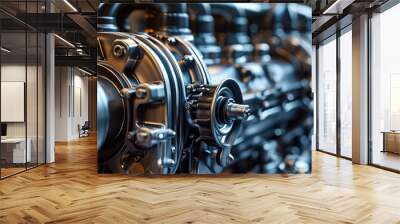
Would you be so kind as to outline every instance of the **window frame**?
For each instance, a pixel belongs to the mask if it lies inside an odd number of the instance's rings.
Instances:
[[[0,180],[2,180],[27,171],[34,168],[38,167],[47,163],[47,109],[47,71],[47,44],[48,42],[47,37],[47,33],[37,29],[25,23],[24,25],[24,30],[21,30],[21,34],[25,34],[25,59],[25,92],[24,107],[25,133],[24,137],[25,141],[25,166],[23,170],[4,176],[2,172],[2,168],[0,166]],[[37,57],[34,63],[36,66],[36,106],[36,128],[36,135],[31,138],[36,138],[37,142],[36,155],[36,159],[35,163],[28,166],[27,157],[28,128],[27,95],[27,86],[28,78],[27,80],[28,68],[28,34],[32,34],[36,36],[36,55]],[[44,113],[42,117],[39,118],[39,89],[39,83],[38,79],[39,71],[38,66],[40,65],[39,60],[39,52],[43,53],[41,56],[43,61],[41,73],[42,77],[43,90],[42,95],[44,97],[42,100],[43,105],[41,105]],[[43,142],[42,149],[43,155],[41,155],[43,161],[39,163],[39,119],[40,119],[43,125]],[[0,83],[2,78],[1,76],[2,60],[2,55],[0,52]],[[0,30],[0,47],[1,45],[1,38],[3,33],[11,33],[7,31]],[[28,1],[20,1],[25,3],[25,17],[27,14],[27,5]],[[46,1],[40,1],[38,0],[33,2],[38,4],[36,6],[37,13],[39,9],[38,2],[48,2]],[[0,7],[0,11],[4,13],[12,15],[6,10]],[[42,47],[44,49],[39,49],[39,41],[41,41]],[[0,157],[1,155],[1,145],[0,143]],[[43,37],[39,40],[39,36]],[[46,12],[48,10],[46,6]],[[0,109],[1,111],[1,104]],[[0,26],[1,29],[1,23]],[[0,121],[1,124],[1,118]]]
[[[373,47],[372,20],[375,14],[381,14],[390,9],[400,4],[399,0],[389,0],[378,7],[368,11],[368,29],[367,33],[368,43],[368,66],[367,70],[368,84],[368,112],[367,110],[368,116],[368,165],[379,168],[385,170],[397,173],[400,173],[400,169],[396,169],[386,166],[378,164],[373,162],[373,133],[372,126],[373,122],[372,118],[373,114],[373,104],[372,99],[373,101],[372,93],[373,95],[372,80],[373,76],[372,71],[373,71],[372,62]]]
[[[342,155],[341,144],[341,131],[340,106],[341,102],[340,95],[341,74],[340,59],[341,61],[340,54],[340,45],[341,39],[340,41],[341,36],[348,32],[352,32],[352,22],[340,29],[337,29],[336,33],[335,33],[324,39],[320,41],[316,44],[316,100],[316,113],[313,115],[316,116],[316,120],[317,124],[315,125],[316,129],[316,151],[322,152],[328,154],[349,160],[352,160],[352,158]],[[318,52],[321,44],[325,44],[331,41],[336,41],[336,86],[336,140],[335,138],[336,144],[336,152],[334,153],[328,151],[320,148],[319,137],[320,133],[319,126],[320,119],[319,118],[319,96],[320,92],[319,79],[319,74],[320,60]]]

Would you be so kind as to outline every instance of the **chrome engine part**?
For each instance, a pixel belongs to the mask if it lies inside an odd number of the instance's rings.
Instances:
[[[226,4],[207,4],[203,3],[187,4],[134,4],[109,3],[100,5],[98,20],[98,141],[98,171],[102,173],[123,172],[130,174],[204,174],[228,172],[239,173],[248,172],[271,173],[306,173],[311,171],[311,134],[313,123],[310,81],[311,75],[311,9],[305,6],[293,4]]]

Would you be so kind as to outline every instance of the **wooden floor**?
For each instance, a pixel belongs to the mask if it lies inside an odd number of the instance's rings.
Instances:
[[[287,177],[278,175],[246,175],[227,177],[131,177],[120,175],[97,175],[96,170],[95,138],[87,138],[79,142],[57,145],[57,163],[43,166],[0,181],[0,223],[40,223],[44,222],[57,223],[222,223],[339,223],[400,223],[400,175],[372,167],[353,165],[348,161],[321,153],[314,153],[313,158],[313,175],[296,175]]]

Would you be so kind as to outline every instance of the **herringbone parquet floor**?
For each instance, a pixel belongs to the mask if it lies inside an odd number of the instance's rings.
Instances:
[[[7,179],[0,181],[0,223],[173,223],[374,223],[400,223],[400,175],[371,167],[354,165],[348,161],[320,153],[313,153],[313,175],[280,176],[250,175],[214,177],[131,177],[120,175],[97,175],[96,170],[95,138],[88,138],[82,141],[57,145],[57,163],[40,167]]]

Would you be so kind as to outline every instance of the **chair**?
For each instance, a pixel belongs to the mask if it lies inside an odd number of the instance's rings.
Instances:
[[[79,123],[78,125],[78,128],[79,138],[84,137],[88,137],[89,135],[90,126],[89,121],[85,121],[85,122],[81,127]]]

